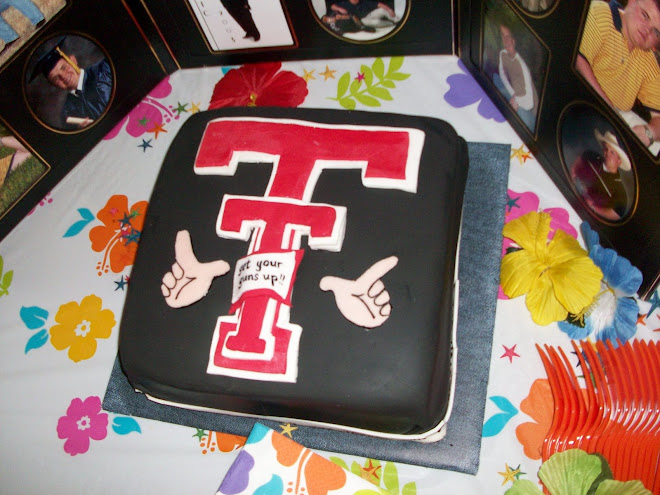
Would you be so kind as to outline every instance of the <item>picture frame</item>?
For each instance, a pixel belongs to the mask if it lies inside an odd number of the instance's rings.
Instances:
[[[9,92],[0,93],[0,121],[5,136],[12,136],[45,167],[11,206],[0,212],[0,239],[7,234],[154,86],[178,69],[276,61],[433,54],[457,55],[522,139],[581,218],[599,233],[602,243],[617,250],[644,273],[640,296],[648,297],[660,281],[660,230],[653,214],[660,199],[660,131],[651,149],[643,141],[649,124],[632,124],[603,98],[577,65],[591,3],[599,0],[384,0],[374,24],[368,25],[365,11],[355,16],[350,5],[342,0],[262,0],[258,5],[252,0],[121,0],[115,3],[96,0],[31,0],[38,2],[65,2],[22,40],[3,62],[0,52],[0,86],[22,88],[21,99]],[[91,123],[81,128],[68,128],[43,116],[34,101],[30,81],[26,77],[33,70],[40,50],[64,37],[74,41],[77,37],[95,45],[111,67],[112,87],[106,109]],[[596,130],[622,150],[621,161],[631,165],[624,173],[626,200],[617,205],[618,218],[597,208],[572,175],[579,145],[569,139],[580,109],[591,116],[594,129],[582,136],[582,146],[598,154]],[[257,35],[231,15],[242,5],[260,28]],[[515,62],[513,52],[504,70],[505,38],[514,42],[520,61]],[[514,63],[520,76],[502,76]],[[528,87],[526,102],[514,86]],[[104,20],[113,19],[112,31]],[[502,29],[502,18],[511,25]],[[120,28],[122,37],[112,35]]]
[[[583,0],[577,1],[555,0],[533,11],[523,5],[530,5],[529,0],[460,0],[458,5],[459,19],[459,56],[467,68],[512,126],[580,217],[598,233],[603,246],[612,248],[642,271],[643,280],[639,293],[642,298],[649,298],[660,281],[660,234],[656,214],[660,198],[660,162],[658,156],[643,143],[618,110],[607,104],[576,66],[591,3],[606,0]],[[542,50],[530,51],[532,59],[526,62],[533,67],[545,67],[545,79],[539,88],[536,126],[532,129],[518,114],[493,81],[492,73],[493,25],[496,10],[503,11],[518,24],[517,31],[547,50],[547,60]],[[578,184],[572,171],[578,158],[589,149],[602,169],[604,161],[602,140],[606,134],[609,141],[620,150],[619,159],[627,170],[619,169],[617,178],[625,192],[625,200],[618,203],[619,214],[615,215],[602,209],[593,201],[601,193],[585,192],[584,184]],[[596,130],[600,134],[601,140],[596,139]]]

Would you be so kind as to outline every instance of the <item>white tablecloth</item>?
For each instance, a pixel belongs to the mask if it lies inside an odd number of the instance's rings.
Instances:
[[[105,225],[96,215],[105,208],[124,208],[128,215],[140,201],[148,201],[160,165],[177,130],[192,113],[207,109],[215,85],[229,69],[216,67],[176,72],[151,93],[110,138],[101,142],[0,244],[0,281],[4,281],[8,293],[0,292],[0,493],[14,494],[57,493],[180,493],[213,494],[238,451],[214,442],[219,438],[211,432],[139,418],[132,418],[97,410],[97,399],[102,400],[116,353],[120,319],[131,268],[109,238],[98,248],[103,229],[97,230],[96,244],[90,240],[90,231]],[[531,386],[546,375],[534,344],[543,342],[570,350],[570,339],[554,324],[542,327],[533,323],[522,298],[498,301],[491,360],[480,365],[491,367],[480,468],[476,476],[395,463],[399,488],[413,482],[417,494],[457,493],[488,494],[504,493],[516,477],[536,481],[540,460],[535,457],[535,439],[549,410],[546,391]],[[581,221],[509,125],[493,109],[477,85],[453,56],[405,57],[399,72],[410,75],[388,88],[391,98],[355,99],[356,109],[424,115],[449,121],[466,140],[510,144],[512,148],[509,188],[515,196],[525,192],[523,204],[530,209],[562,208],[570,224],[578,233]],[[279,71],[289,71],[305,81],[308,93],[300,107],[342,108],[336,98],[342,75],[359,80],[377,59],[348,59],[284,63]],[[98,336],[95,349],[57,349],[52,337],[53,328],[71,321],[85,304],[95,304],[115,321],[108,335]],[[660,326],[660,310],[641,302],[640,320],[635,338],[658,339]],[[342,458],[350,466],[354,461],[362,465],[368,461],[346,455],[324,453]],[[72,417],[79,430],[90,434],[79,438],[70,430]],[[85,321],[78,322],[78,332],[85,332]],[[264,91],[279,91],[267,84]],[[81,421],[80,407],[87,412]],[[385,68],[392,61],[383,57]]]

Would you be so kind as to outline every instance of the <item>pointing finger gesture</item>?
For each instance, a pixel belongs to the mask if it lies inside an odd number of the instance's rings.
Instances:
[[[161,290],[167,304],[174,308],[178,308],[190,305],[199,300],[206,295],[214,278],[226,274],[230,269],[229,264],[222,260],[205,263],[199,263],[193,251],[190,235],[188,231],[182,230],[177,233],[175,244],[175,256],[176,260],[172,267],[171,271],[165,274],[162,280]]]
[[[325,291],[333,291],[338,308],[345,318],[357,325],[367,328],[374,328],[383,324],[389,317],[391,310],[390,297],[381,278],[397,265],[398,259],[395,255],[379,261],[366,270],[357,280],[349,280],[331,276],[324,277],[320,282],[320,288]]]

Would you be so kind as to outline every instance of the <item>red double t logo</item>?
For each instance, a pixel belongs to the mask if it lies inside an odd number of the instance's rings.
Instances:
[[[249,242],[248,255],[237,263],[230,315],[219,316],[214,333],[208,368],[209,373],[269,381],[296,382],[299,343],[302,327],[290,322],[291,297],[298,265],[302,256],[300,241],[306,235],[308,248],[341,251],[347,213],[344,207],[310,202],[318,178],[324,169],[362,169],[362,183],[367,187],[416,191],[418,169],[424,137],[423,131],[417,129],[323,124],[294,120],[238,117],[218,119],[209,123],[203,137],[195,163],[195,172],[199,174],[233,175],[239,162],[273,163],[270,180],[263,197],[225,195],[216,225],[218,236]]]

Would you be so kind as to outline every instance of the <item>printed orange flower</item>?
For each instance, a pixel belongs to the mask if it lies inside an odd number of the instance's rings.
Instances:
[[[530,388],[529,395],[520,403],[520,410],[535,420],[535,422],[529,422],[520,424],[516,429],[516,436],[521,445],[523,446],[525,455],[531,459],[537,460],[541,458],[541,453],[544,440],[550,428],[552,422],[554,411],[554,402],[550,385],[547,379],[536,379]]]
[[[74,301],[64,304],[60,307],[55,317],[57,324],[50,328],[51,344],[58,350],[69,349],[68,356],[72,361],[77,362],[91,358],[95,354],[97,347],[96,339],[104,339],[109,338],[112,330],[116,323],[114,313],[108,309],[102,309],[102,301],[97,295],[88,295],[79,304]]]
[[[127,197],[123,195],[113,195],[108,201],[105,207],[97,213],[97,218],[105,225],[92,228],[89,235],[93,250],[97,252],[105,251],[103,259],[97,266],[99,276],[111,270],[115,273],[121,272],[125,267],[133,264],[143,225],[148,202],[142,201],[133,204],[129,210]]]
[[[292,466],[298,462],[300,466],[304,466],[304,484],[306,485],[309,495],[327,495],[329,491],[337,490],[346,484],[346,472],[339,466],[298,444],[292,440],[274,431],[271,440],[273,446],[277,453],[277,459],[280,464],[284,466]],[[300,477],[296,482],[302,484]],[[295,489],[293,493],[299,493]]]
[[[286,107],[297,107],[303,102],[308,93],[307,85],[304,79],[290,71],[280,71],[281,62],[271,62],[273,63],[250,64],[228,71],[220,81],[215,85],[209,106],[210,109],[234,106],[263,106]]]

